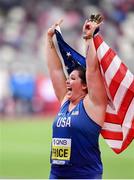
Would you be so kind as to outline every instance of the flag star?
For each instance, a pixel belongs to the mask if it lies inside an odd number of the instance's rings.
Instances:
[[[68,52],[66,54],[68,58],[72,55],[70,54],[72,53]]]

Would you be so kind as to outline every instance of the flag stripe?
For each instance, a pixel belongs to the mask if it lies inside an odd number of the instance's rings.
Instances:
[[[107,139],[121,140],[123,139],[123,133],[121,132],[114,132],[110,131],[106,130],[108,131],[102,130],[101,129],[101,133],[104,138],[105,136],[105,139],[109,140]]]
[[[106,116],[105,121],[106,122],[117,124],[121,124],[122,120],[118,118],[118,115],[114,114],[113,114],[106,112]]]
[[[134,107],[134,97],[132,101],[133,102],[131,102],[126,114],[124,119],[123,124],[122,122],[123,127],[127,127],[125,128],[124,129],[124,139],[127,135],[129,130],[129,127],[131,127],[133,119],[134,119],[134,113],[133,115]]]
[[[134,96],[133,95],[132,91],[129,89],[128,89],[120,106],[120,108],[118,114],[119,118],[122,119],[121,125],[123,123],[126,113],[127,112],[129,107],[131,108],[130,104],[132,101]],[[134,86],[134,80],[131,85],[131,87]],[[134,112],[134,109],[133,110]]]
[[[117,114],[116,110],[114,106],[114,104],[109,101],[107,107],[106,112],[107,112],[111,114]]]
[[[104,73],[106,72],[108,68],[112,61],[113,61],[114,57],[117,57],[115,53],[113,52],[111,48],[109,48],[109,49],[105,54],[103,58],[101,60],[101,65],[103,69]]]
[[[120,83],[123,79],[125,76],[127,71],[127,67],[122,63],[121,63],[119,68],[112,80],[109,86],[110,94],[113,100],[114,98],[114,97],[120,85]]]
[[[105,122],[103,126],[103,130],[105,130],[117,132],[122,132],[122,130],[121,125],[113,124],[114,123],[109,123]]]
[[[133,91],[134,85],[134,81],[133,81],[130,86],[128,90],[127,88],[126,95],[125,94],[124,99],[131,98],[133,97],[133,93],[134,89]],[[106,112],[113,115],[117,115],[118,114],[116,113],[121,111],[119,109],[115,109],[115,107],[113,107],[110,105],[108,105],[107,108]],[[131,96],[129,97],[128,93],[129,94],[130,92]],[[123,100],[122,98],[122,102],[123,104]],[[121,101],[121,100],[120,99],[120,101]],[[126,99],[126,101],[127,101],[127,100]],[[130,102],[131,102],[131,101],[130,100]],[[120,106],[120,108],[121,108],[121,107]]]
[[[127,148],[127,147],[131,142],[134,138],[134,119],[133,117],[131,128],[129,131],[127,136],[123,143],[122,147],[122,151]]]
[[[110,59],[110,61],[111,61],[108,67],[107,68],[106,72],[105,73],[105,77],[107,84],[108,88],[109,86],[111,82],[111,81],[117,72],[121,64],[121,63],[120,59],[116,56],[112,57],[114,59]],[[103,67],[102,65],[102,67],[105,72],[105,69]],[[106,60],[107,62],[107,59]]]
[[[121,149],[122,145],[122,141],[120,140],[116,140],[106,139],[106,141],[111,148]]]
[[[118,89],[114,98],[113,105],[114,103],[115,107],[117,110],[118,111],[121,104],[121,102],[123,99],[128,89],[133,81],[133,76],[128,70],[126,74],[126,75],[122,81]]]
[[[104,42],[102,37],[101,36],[97,34],[98,35],[94,36],[94,40],[95,48],[98,49],[100,45]]]
[[[122,124],[126,113],[128,108],[129,108],[131,102],[134,96],[132,91],[131,88],[132,90],[134,86],[134,82],[133,80],[132,84],[131,84],[129,89],[127,90],[123,100],[121,104],[119,109],[117,110],[118,114],[112,114],[108,112],[106,112],[106,115],[105,122],[108,122],[118,124]]]
[[[133,134],[133,138],[131,140],[134,138],[134,116],[133,112],[134,106],[134,98],[133,101],[132,101],[126,114],[126,115],[123,125],[124,123],[126,128],[124,128],[124,133],[123,135],[121,131],[120,133],[120,129],[119,127],[121,126],[108,123],[105,123],[103,128],[101,132],[102,136],[106,139],[110,139],[119,140],[126,139],[127,136],[131,136],[129,134],[129,129],[132,125],[133,131],[132,130]],[[124,150],[126,146],[124,143]],[[113,130],[114,126],[116,128]],[[114,132],[112,131],[116,131],[117,132]],[[127,140],[126,143],[128,144]],[[119,154],[119,149],[118,152]]]
[[[97,50],[97,55],[100,62],[102,61],[103,63],[103,60],[106,56],[107,58],[107,56],[111,51],[111,50],[104,41],[103,43],[102,41],[102,43]]]
[[[114,152],[118,154],[125,150],[132,141],[134,138],[134,120],[133,118],[132,125],[133,126],[131,126],[127,136],[122,145],[122,148],[118,149],[115,147],[116,148],[112,148]]]

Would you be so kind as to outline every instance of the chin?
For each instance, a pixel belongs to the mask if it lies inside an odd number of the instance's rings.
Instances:
[[[68,100],[71,100],[71,96],[69,95],[67,95]]]
[[[72,95],[70,94],[71,95],[67,94],[67,99],[71,101],[72,99]]]

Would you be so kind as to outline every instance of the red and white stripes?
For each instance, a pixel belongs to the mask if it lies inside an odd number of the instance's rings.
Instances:
[[[115,52],[105,43],[100,35],[96,35],[94,38],[95,45],[99,62],[100,62],[101,71],[106,83],[106,87],[108,95],[109,98],[111,102],[108,104],[106,112],[106,116],[104,126],[101,133],[102,135],[106,140],[109,146],[117,153],[119,153],[126,149],[127,147],[131,142],[134,138],[134,76],[122,62]]]

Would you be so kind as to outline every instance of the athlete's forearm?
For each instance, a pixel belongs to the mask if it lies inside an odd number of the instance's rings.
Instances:
[[[62,64],[56,50],[52,37],[48,36],[46,36],[45,50],[45,54],[47,61],[47,63],[49,71],[50,76],[55,92],[56,96],[61,103],[66,93],[66,79],[63,69]]]
[[[63,69],[62,64],[58,55],[53,41],[53,37],[51,37],[47,35],[46,34],[45,49],[45,54],[46,58],[49,71],[57,70],[61,70]]]
[[[86,40],[85,42],[86,46],[86,66],[88,71],[92,73],[98,68],[98,62],[96,54],[96,51],[93,38],[91,36],[91,38]]]

